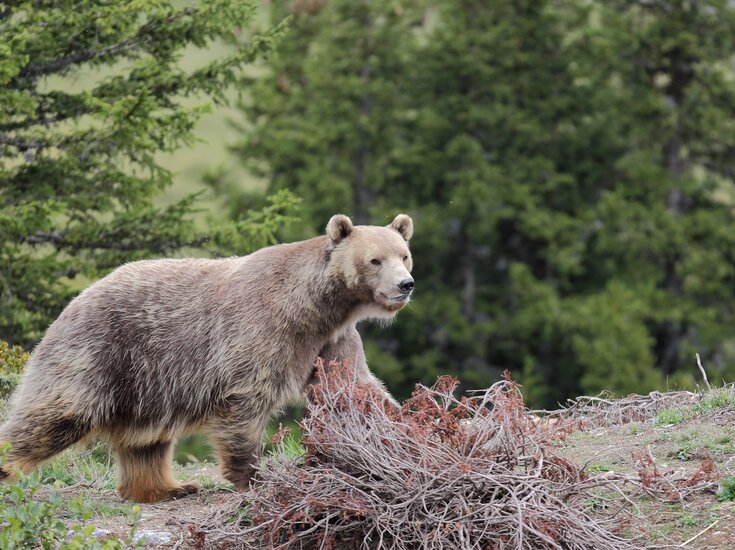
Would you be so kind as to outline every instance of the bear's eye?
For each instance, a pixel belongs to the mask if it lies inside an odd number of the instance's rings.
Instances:
[[[404,254],[403,259],[404,262],[407,261],[408,257],[409,256],[405,255]]]
[[[371,264],[378,266],[381,265],[381,261],[378,259],[372,259],[371,262]]]

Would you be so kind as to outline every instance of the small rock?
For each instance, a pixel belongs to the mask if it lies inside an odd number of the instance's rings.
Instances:
[[[172,541],[173,537],[172,533],[164,531],[150,531],[144,530],[135,534],[133,538],[133,543],[137,543],[142,540],[146,545],[158,545],[168,543]]]

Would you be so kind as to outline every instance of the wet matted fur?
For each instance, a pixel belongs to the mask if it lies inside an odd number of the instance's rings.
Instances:
[[[383,387],[367,367],[356,323],[365,318],[392,318],[408,301],[413,287],[412,262],[408,246],[414,227],[409,216],[399,214],[388,227],[356,226],[343,214],[331,218],[325,236],[295,243],[267,247],[247,256],[217,260],[193,259],[139,261],[124,265],[88,288],[68,305],[35,349],[13,398],[11,418],[0,429],[0,441],[12,444],[0,477],[8,477],[17,469],[26,472],[75,443],[98,437],[111,444],[118,464],[118,490],[123,497],[143,502],[152,502],[196,492],[196,486],[175,481],[170,470],[175,439],[197,429],[209,433],[224,476],[238,488],[247,490],[260,449],[262,435],[269,417],[286,404],[300,398],[317,356],[354,362],[360,377]]]

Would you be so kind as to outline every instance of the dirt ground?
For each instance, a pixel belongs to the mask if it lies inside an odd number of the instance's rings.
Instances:
[[[631,457],[640,452],[650,452],[659,471],[676,477],[689,478],[702,466],[702,461],[711,458],[714,463],[716,475],[729,476],[735,472],[735,409],[729,408],[709,412],[695,418],[674,424],[664,424],[654,419],[641,423],[634,423],[576,433],[570,438],[564,448],[564,454],[591,473],[635,473],[635,468],[631,466]],[[642,496],[635,499],[634,503],[638,508],[630,522],[630,534],[641,535],[646,544],[709,550],[735,550],[735,501],[719,501],[713,486],[712,490],[694,492],[682,501],[666,503]]]

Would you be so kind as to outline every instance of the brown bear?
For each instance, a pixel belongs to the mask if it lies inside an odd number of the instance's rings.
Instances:
[[[118,489],[122,497],[150,503],[198,491],[196,485],[176,483],[170,470],[175,439],[194,430],[204,430],[211,439],[224,477],[242,491],[249,487],[268,418],[286,404],[300,398],[312,372],[316,357],[351,360],[362,380],[383,386],[368,369],[355,323],[368,318],[391,318],[408,303],[414,287],[408,242],[414,232],[411,217],[400,214],[387,226],[354,226],[348,216],[334,215],[326,226],[326,236],[264,248],[248,256],[223,259],[166,259],[141,261],[125,264],[78,295],[53,323],[33,353],[13,401],[11,417],[0,429],[0,441],[12,444],[0,477],[8,477],[17,469],[26,472],[74,443],[99,437],[112,445],[118,467]]]

